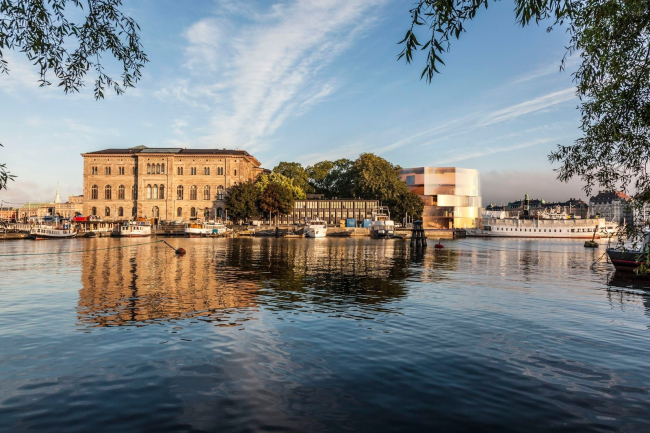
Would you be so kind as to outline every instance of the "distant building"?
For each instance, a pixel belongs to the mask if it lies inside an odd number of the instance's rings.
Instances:
[[[141,217],[164,220],[171,220],[199,218],[206,219],[221,219],[225,217],[225,200],[229,188],[236,183],[254,181],[263,170],[258,160],[247,152],[242,150],[165,148],[150,148],[139,146],[134,148],[108,149],[82,154],[84,161],[84,194],[83,215],[99,215],[104,220],[119,220]]]
[[[597,195],[590,198],[589,203],[591,216],[599,215],[609,221],[613,221],[621,225],[628,223],[633,221],[633,212],[631,208],[631,200],[633,199],[623,192],[613,191],[600,191]]]
[[[530,199],[530,210],[532,215],[545,210],[559,208],[563,209],[567,214],[571,214],[576,217],[585,218],[589,217],[589,205],[581,199],[571,198],[567,201],[563,202],[547,202],[543,199]],[[516,214],[523,210],[523,200],[518,200],[508,203],[504,210],[508,212],[510,216],[518,215]]]
[[[57,216],[63,218],[72,218],[77,215],[82,213],[83,207],[83,196],[69,196],[67,203],[61,203],[59,198],[59,203],[54,202],[40,203],[26,203],[16,210],[17,214],[16,220],[26,221],[32,218],[42,219],[46,217],[53,217]]]
[[[480,224],[482,201],[480,187],[480,176],[478,170],[452,167],[417,167],[403,169],[401,177],[411,191],[419,195],[423,200],[425,204],[422,220],[424,228],[439,229],[466,228],[477,228]]]
[[[358,222],[363,220],[372,218],[372,213],[379,205],[379,200],[351,199],[329,199],[309,198],[301,200],[295,200],[294,204],[294,208],[291,214],[286,216],[281,216],[281,222],[290,224],[295,223],[302,223],[307,219],[311,220],[315,219],[319,219],[331,224],[338,225],[341,220],[354,219]]]

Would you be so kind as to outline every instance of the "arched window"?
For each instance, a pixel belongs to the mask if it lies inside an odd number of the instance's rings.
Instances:
[[[164,193],[165,188],[164,185],[160,185],[159,190],[159,197],[160,199],[164,199],[165,198]]]
[[[151,185],[147,185],[146,188],[146,197],[147,199],[151,199],[152,197],[152,189]]]
[[[206,220],[210,219],[210,209],[206,207],[204,210],[204,219]]]
[[[177,208],[176,216],[180,218],[182,217],[182,208],[180,207]]]
[[[124,212],[123,207],[119,207],[118,210],[118,215],[119,217],[123,217],[124,216]]]
[[[190,189],[190,200],[197,200],[197,187],[194,185],[192,185]]]
[[[165,163],[161,164],[161,174],[164,174],[165,172],[165,164],[163,164]]]
[[[158,206],[154,206],[152,210],[152,217],[154,218],[158,218],[159,216],[159,210]]]
[[[223,211],[221,207],[218,207],[217,210],[217,218],[222,218],[223,214]]]
[[[158,185],[153,185],[153,199],[158,199]]]
[[[132,198],[133,200],[137,200],[137,187],[138,186],[134,185],[132,187]]]
[[[105,209],[105,216],[110,216],[110,209],[111,208],[107,207]]]
[[[147,166],[147,174],[151,174],[151,164],[148,163]]]
[[[125,198],[125,187],[122,185],[121,184],[118,188],[118,199],[120,200],[124,200]]]
[[[210,200],[210,187],[206,185],[203,189],[203,199],[206,200]]]
[[[98,187],[97,185],[93,185],[91,189],[91,199],[97,200],[98,198]]]
[[[237,169],[234,169],[234,176],[237,176]]]
[[[217,199],[219,200],[223,200],[224,196],[224,187],[220,185],[217,189]]]
[[[160,174],[160,164],[156,164],[156,174]]]
[[[177,188],[177,199],[182,200],[183,200],[183,187],[184,186],[180,185]]]
[[[190,211],[190,218],[196,218],[196,210],[193,206]]]
[[[96,207],[92,207],[91,211],[91,215],[96,216],[97,216],[97,209]]]
[[[105,188],[105,198],[106,200],[110,200],[111,198],[111,187],[110,185],[106,185]]]

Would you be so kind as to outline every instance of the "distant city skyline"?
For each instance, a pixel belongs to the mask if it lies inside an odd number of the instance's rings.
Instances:
[[[577,62],[571,57],[566,72],[558,72],[568,36],[561,28],[547,34],[544,25],[522,29],[516,25],[511,5],[498,3],[481,13],[444,59],[447,65],[430,85],[419,79],[425,56],[420,52],[411,66],[396,61],[400,40],[409,24],[408,4],[381,0],[249,2],[224,1],[183,3],[148,0],[124,5],[141,26],[144,47],[151,60],[145,67],[143,79],[123,96],[110,95],[103,101],[94,101],[91,87],[73,95],[65,95],[55,86],[38,88],[37,71],[21,53],[5,51],[11,74],[0,76],[1,117],[0,158],[18,178],[0,193],[0,201],[53,201],[59,181],[62,198],[82,193],[82,153],[112,147],[132,146],[243,149],[249,151],[269,169],[281,161],[294,161],[309,165],[324,159],[353,158],[363,152],[373,152],[401,166],[455,166],[480,170],[484,205],[518,199],[525,193],[551,201],[585,197],[580,180],[564,184],[557,181],[546,156],[558,144],[571,144],[579,135],[579,116],[571,73]]]

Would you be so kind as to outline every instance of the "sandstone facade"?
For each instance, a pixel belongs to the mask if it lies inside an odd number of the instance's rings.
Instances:
[[[84,161],[84,188],[83,215],[99,215],[104,220],[121,220],[140,217],[169,221],[196,218],[219,220],[225,218],[225,199],[228,190],[232,185],[250,180],[254,181],[263,170],[259,161],[247,152],[239,150],[212,149],[151,148],[140,146],[135,148],[121,149],[109,149],[82,154]]]

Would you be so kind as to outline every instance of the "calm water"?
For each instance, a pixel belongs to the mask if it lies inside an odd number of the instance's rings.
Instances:
[[[407,431],[650,431],[650,291],[618,280],[609,264],[601,262],[589,267],[605,250],[586,250],[580,241],[480,240],[447,241],[445,250],[428,249],[424,255],[411,255],[407,242],[361,239],[170,239],[189,253],[179,258],[168,246],[148,240],[81,239],[64,241],[6,241],[0,246],[0,431],[78,432],[201,431],[353,431],[374,432]],[[61,255],[69,250],[96,250]]]

